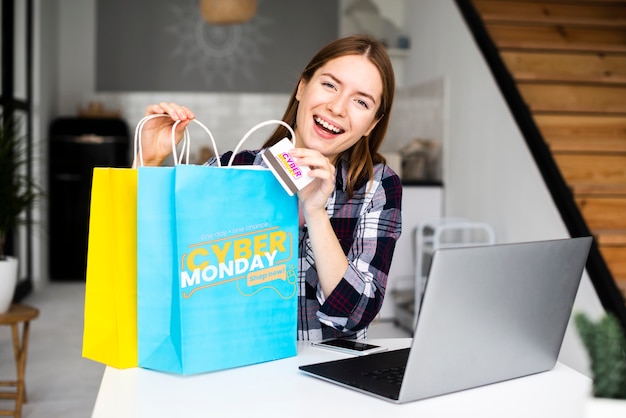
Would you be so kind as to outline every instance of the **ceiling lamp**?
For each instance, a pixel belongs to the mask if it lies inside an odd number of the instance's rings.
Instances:
[[[244,23],[253,18],[256,13],[257,7],[257,0],[200,0],[199,6],[201,14],[204,20],[212,24],[237,24]]]

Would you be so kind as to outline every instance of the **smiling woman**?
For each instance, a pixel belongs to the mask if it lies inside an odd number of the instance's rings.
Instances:
[[[295,131],[296,147],[287,152],[297,165],[311,168],[307,175],[313,180],[297,192],[300,210],[298,285],[298,339],[316,340],[334,337],[362,338],[366,336],[367,328],[382,306],[392,256],[401,231],[401,202],[402,188],[399,177],[387,165],[378,151],[386,133],[395,87],[393,70],[384,46],[373,38],[358,35],[335,40],[323,47],[305,67],[291,96],[282,120]],[[182,139],[184,128],[196,117],[192,111],[178,104],[162,102],[148,107],[145,115],[168,114],[169,118],[153,118],[144,125],[142,143],[144,163],[151,165],[160,165],[170,151],[171,130],[174,123],[178,139]],[[263,158],[264,151],[290,135],[287,127],[280,125],[260,150],[239,152],[232,159],[234,165],[265,165]],[[231,158],[232,151],[207,162],[214,165],[219,157],[225,165]]]

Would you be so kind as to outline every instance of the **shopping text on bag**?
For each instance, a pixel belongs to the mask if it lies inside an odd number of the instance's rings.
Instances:
[[[181,256],[180,286],[183,291],[183,296],[187,298],[192,296],[198,290],[239,280],[245,279],[248,288],[265,284],[277,280],[285,281],[288,277],[288,269],[285,263],[292,259],[292,237],[290,233],[275,227],[192,244],[188,246],[189,250]]]

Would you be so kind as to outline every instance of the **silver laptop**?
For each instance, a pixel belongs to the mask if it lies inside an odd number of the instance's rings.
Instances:
[[[441,249],[434,254],[421,307],[410,348],[327,362],[300,366],[302,371],[313,376],[397,403],[410,402],[550,370],[555,366],[592,241],[591,237],[487,246]]]

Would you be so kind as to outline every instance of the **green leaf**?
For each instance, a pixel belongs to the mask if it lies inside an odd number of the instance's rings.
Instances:
[[[620,324],[616,317],[609,313],[596,322],[591,321],[585,314],[580,313],[575,316],[575,324],[589,355],[593,381],[594,394],[596,397],[607,398],[626,399],[626,337]]]

